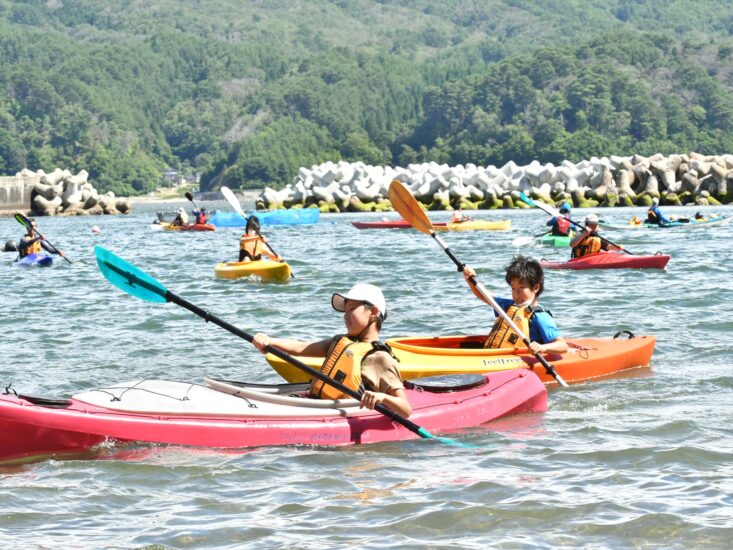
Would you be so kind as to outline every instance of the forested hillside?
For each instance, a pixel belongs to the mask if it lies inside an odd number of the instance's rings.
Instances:
[[[578,160],[592,156],[688,152],[713,153],[733,152],[733,17],[728,1],[600,0],[442,0],[291,0],[245,1],[135,0],[0,0],[0,174],[13,174],[23,168],[87,170],[98,188],[133,195],[159,186],[165,166],[202,174],[202,186],[278,187],[290,181],[300,166],[340,159],[397,165],[432,160],[451,164]]]

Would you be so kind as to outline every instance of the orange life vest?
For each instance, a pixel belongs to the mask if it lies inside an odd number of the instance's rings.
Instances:
[[[493,327],[483,344],[483,348],[488,349],[495,349],[507,347],[522,347],[523,343],[522,339],[509,325],[501,315],[496,319]],[[507,314],[527,338],[529,337],[529,322],[531,317],[535,311],[528,307],[520,307],[516,305],[511,305],[506,311]]]
[[[361,368],[364,358],[377,351],[386,351],[391,354],[390,347],[380,341],[366,342],[355,342],[347,336],[342,335],[332,344],[321,367],[320,372],[349,388],[360,393],[364,388],[362,383]],[[310,396],[326,399],[342,399],[351,397],[332,386],[316,378],[312,378],[310,388]]]
[[[42,246],[39,237],[31,244],[26,247],[21,247],[23,246],[18,247],[21,257],[25,257],[31,254],[38,254],[42,252]]]
[[[584,239],[573,248],[571,254],[572,258],[576,258],[596,253],[600,251],[602,247],[602,242],[599,236],[591,234]]]
[[[262,254],[264,247],[264,240],[258,235],[243,235],[240,240],[240,249],[243,250],[249,254],[250,258],[254,259]]]

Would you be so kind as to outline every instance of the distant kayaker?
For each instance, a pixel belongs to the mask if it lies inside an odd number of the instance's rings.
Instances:
[[[406,396],[401,376],[397,367],[397,361],[389,347],[378,339],[382,324],[387,316],[386,302],[380,288],[372,284],[357,283],[346,294],[334,293],[331,298],[332,307],[337,311],[342,312],[347,334],[312,342],[269,337],[261,333],[255,335],[252,342],[262,352],[268,346],[273,346],[293,355],[325,358],[320,371],[355,391],[362,392],[361,404],[372,410],[379,402],[406,418],[413,410]],[[325,399],[338,399],[349,397],[318,379],[312,379],[310,389],[310,396]]]
[[[463,213],[460,207],[452,211],[451,218],[451,223],[461,223],[472,220],[472,218],[468,216]]]
[[[59,250],[48,244],[45,240],[45,236],[39,233],[36,235],[37,222],[33,219],[30,219],[31,224],[26,233],[20,240],[17,246],[20,259],[32,254],[39,254],[43,250],[52,254],[57,254],[63,257],[64,255],[63,251]]]
[[[552,217],[545,225],[552,227],[551,228],[550,234],[554,236],[567,236],[571,234],[573,226],[570,218],[571,206],[569,203],[565,202],[560,208],[560,215]]]
[[[174,226],[178,226],[187,225],[189,221],[188,215],[184,208],[182,207],[178,209],[177,214],[172,224]]]
[[[496,297],[495,301],[508,315],[530,340],[530,350],[534,353],[564,353],[569,349],[566,341],[562,338],[550,311],[539,305],[538,298],[544,289],[544,272],[538,261],[524,256],[516,256],[506,267],[505,279],[511,288],[512,299]],[[515,333],[506,321],[495,312],[495,322],[482,347],[492,349],[523,346],[522,338]],[[476,287],[470,279],[475,276],[475,271],[467,265],[464,269],[464,276],[473,293],[481,300],[490,304]]]
[[[571,258],[576,258],[603,251],[621,250],[621,248],[608,242],[600,237],[598,230],[598,217],[594,214],[588,214],[585,219],[585,228],[571,239],[570,246],[572,247]]]
[[[271,259],[275,261],[283,261],[269,246],[266,240],[259,232],[260,226],[258,218],[254,215],[250,215],[247,220],[245,232],[240,239],[240,245],[239,260],[240,262],[261,260],[263,254]]]
[[[196,224],[200,224],[202,225],[207,223],[207,217],[205,208],[202,207],[200,210],[195,210],[194,209],[193,214],[195,218],[195,222]]]
[[[671,223],[672,220],[665,217],[662,213],[659,208],[659,198],[655,197],[652,200],[652,205],[647,212],[646,224],[665,225]]]

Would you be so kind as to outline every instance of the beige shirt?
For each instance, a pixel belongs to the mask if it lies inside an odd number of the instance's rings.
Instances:
[[[361,375],[365,388],[369,390],[393,395],[395,391],[404,388],[403,383],[397,365],[396,360],[388,353],[384,351],[377,351],[367,356],[362,365]]]

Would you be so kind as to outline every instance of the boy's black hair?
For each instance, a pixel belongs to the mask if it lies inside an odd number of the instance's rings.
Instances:
[[[253,215],[250,215],[247,220],[246,228],[245,231],[248,232],[251,230],[253,230],[258,233],[260,229],[260,225],[259,221],[257,217]]]
[[[520,255],[516,255],[506,267],[506,275],[505,279],[508,284],[511,284],[511,280],[516,278],[532,287],[536,284],[539,284],[539,289],[536,294],[536,297],[540,295],[544,289],[544,272],[539,262],[532,258]]]

